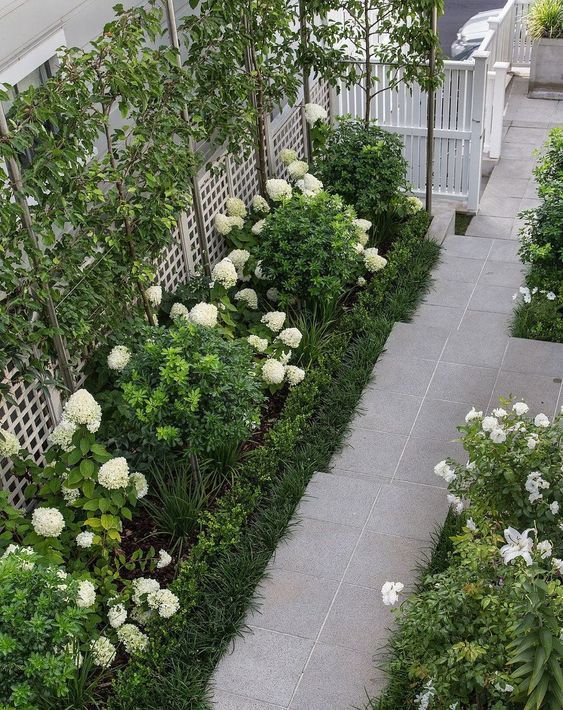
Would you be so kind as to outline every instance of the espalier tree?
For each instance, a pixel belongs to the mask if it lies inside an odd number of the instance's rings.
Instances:
[[[155,322],[144,292],[154,276],[154,259],[171,240],[177,215],[190,201],[190,179],[197,165],[189,146],[191,138],[199,139],[201,134],[196,121],[187,122],[181,114],[193,90],[190,76],[177,62],[177,53],[168,45],[159,46],[163,25],[162,10],[155,7],[128,10],[116,5],[116,17],[86,51],[74,48],[61,51],[59,72],[43,87],[29,90],[15,98],[8,115],[8,135],[0,143],[0,158],[20,160],[23,151],[32,151],[32,159],[23,166],[21,191],[26,197],[38,246],[33,244],[24,228],[21,205],[12,199],[15,184],[1,180],[2,204],[0,208],[2,281],[7,284],[8,307],[1,313],[8,343],[3,356],[19,363],[22,373],[32,367],[36,373],[52,353],[49,344],[54,326],[41,316],[43,303],[49,295],[56,304],[60,330],[74,353],[99,336],[97,322],[108,332],[122,324],[125,309],[135,301],[143,305],[148,322]]]

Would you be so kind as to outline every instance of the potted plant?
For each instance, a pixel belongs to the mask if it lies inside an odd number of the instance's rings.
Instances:
[[[528,97],[560,100],[563,99],[563,0],[537,0],[531,5],[527,18],[528,29],[533,41],[529,86]]]

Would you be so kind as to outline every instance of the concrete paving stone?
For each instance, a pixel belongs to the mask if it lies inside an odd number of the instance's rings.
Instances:
[[[534,142],[533,144],[507,141],[502,147],[501,156],[501,160],[509,159],[510,160],[535,160],[534,152],[538,145]]]
[[[409,434],[423,398],[382,390],[366,389],[363,394],[358,411],[351,424],[352,430],[356,428],[387,432],[394,434]]]
[[[509,336],[505,335],[507,324],[510,320],[510,314],[503,314],[468,310],[465,314],[459,329],[450,335],[442,357],[443,361],[487,367],[499,367],[501,363],[508,341]]]
[[[342,584],[335,598],[319,637],[319,642],[327,644],[340,646],[370,653],[387,639],[395,617],[383,603],[380,590],[360,587],[346,584]],[[383,579],[381,586],[387,580]]]
[[[373,378],[370,387],[374,387],[380,390],[388,390],[411,395],[420,396],[424,395],[435,367],[436,361],[425,359],[396,356],[386,353],[377,362],[373,371]]]
[[[495,238],[500,238],[509,239],[511,234],[514,218],[501,217],[482,215],[477,215],[471,221],[466,232],[467,236],[489,236],[494,235]]]
[[[353,555],[344,578],[345,583],[367,587],[380,591],[383,584],[388,580],[402,581],[408,593],[418,577],[419,565],[426,559],[431,548],[428,542],[397,536],[383,534],[366,529],[362,534],[357,547]]]
[[[386,484],[368,520],[367,529],[391,535],[402,536],[427,542],[431,540],[435,532],[445,519],[448,511],[448,506],[444,489],[421,485],[396,480]]]
[[[424,326],[412,323],[396,323],[385,345],[385,349],[388,354],[406,357],[416,357],[424,359],[437,360],[449,334],[449,329]]]
[[[434,474],[434,468],[437,463],[447,458],[451,458],[461,463],[466,463],[467,456],[461,443],[457,441],[442,442],[444,441],[422,438],[410,437],[407,443],[396,472],[394,479],[444,488],[448,487],[443,480]],[[468,412],[470,407],[466,407]]]
[[[494,240],[485,238],[476,239],[472,237],[462,236],[448,235],[443,243],[444,254],[458,257],[476,259],[486,259]]]
[[[511,314],[493,312],[479,311],[468,309],[464,314],[460,328],[473,336],[489,337],[493,337],[508,331],[508,328],[512,320]]]
[[[371,507],[377,496],[385,479],[371,480],[344,477],[322,472],[316,472],[307,487],[305,496],[300,503],[298,510],[298,515],[319,520],[323,520],[356,527],[362,527],[368,517]]]
[[[217,666],[214,676],[214,683],[218,690],[225,691],[235,695],[241,695],[254,699],[284,706],[288,705],[313,645],[312,640],[295,637],[261,629],[252,629],[253,632],[235,640],[235,653],[224,655]]]
[[[464,310],[463,308],[457,308],[420,303],[411,323],[419,327],[428,327],[437,326],[443,329],[450,330],[457,328],[461,320]]]
[[[523,197],[527,199],[538,199],[538,185],[534,180],[530,180],[527,185]]]
[[[445,441],[451,441],[459,437],[459,433],[457,430],[457,426],[462,423],[469,408],[467,402],[456,402],[437,400],[426,398],[424,402],[412,432],[412,436]]]
[[[319,578],[286,570],[270,569],[268,577],[262,580],[257,590],[257,609],[249,613],[246,620],[248,625],[267,629],[295,636],[313,639],[317,637],[338,586],[338,581]]]
[[[521,263],[518,252],[520,247],[519,242],[504,240],[494,240],[493,243],[492,248],[487,262],[497,262],[497,261],[514,263],[520,265]]]
[[[481,259],[465,258],[451,255],[446,252],[445,256],[442,259],[440,264],[433,272],[433,277],[440,282],[443,279],[450,281],[454,280],[460,283],[476,283],[479,277],[485,262]]]
[[[316,644],[290,706],[291,710],[342,710],[363,707],[369,697],[377,697],[384,689],[387,679],[385,675],[375,667],[372,654],[326,644]]]
[[[497,406],[500,397],[513,398],[517,401],[523,401],[527,403],[531,412],[535,414],[542,412],[551,417],[555,413],[561,385],[561,377],[545,375],[516,372],[502,369],[491,397],[491,407]],[[563,357],[563,345],[562,347],[562,359]]]
[[[358,528],[345,526],[330,522],[305,518],[293,528],[291,536],[283,540],[278,546],[271,562],[272,569],[283,569],[307,574],[325,579],[341,579],[359,536],[360,532]]]
[[[478,283],[469,302],[469,309],[474,310],[510,314],[514,309],[514,305],[513,296],[517,287],[505,287]]]
[[[493,171],[498,175],[505,175],[509,177],[518,176],[526,176],[531,175],[537,161],[532,157],[524,159],[509,159],[501,157]]]
[[[494,368],[484,368],[463,364],[440,362],[433,377],[428,393],[428,398],[466,403],[480,409],[486,408],[495,383],[498,370]]]
[[[503,364],[503,370],[512,370],[520,372],[548,375],[560,378],[563,374],[563,345],[555,343],[515,338],[510,338],[506,355]]]
[[[479,279],[479,284],[486,284],[501,287],[518,288],[525,280],[526,267],[520,264],[509,262],[494,261],[488,260]]]
[[[345,475],[346,470],[350,476],[356,473],[366,477],[392,477],[394,471],[399,460],[407,438],[406,435],[393,434],[356,428],[349,434],[341,451],[333,456],[331,463],[331,470],[338,469],[339,475]]]
[[[473,289],[473,283],[462,283],[456,280],[452,280],[441,278],[434,281],[429,291],[424,298],[422,302],[432,305],[438,305],[452,307],[464,308],[467,304]]]
[[[492,195],[488,195],[485,193],[479,204],[479,215],[484,215],[498,217],[514,218],[520,209],[521,198]]]
[[[508,129],[506,136],[506,142],[524,145],[541,146],[546,139],[548,131],[542,128],[523,128],[511,126]]]
[[[510,240],[517,241],[515,242],[520,242],[521,238],[521,233],[522,225],[515,220],[514,226],[513,227],[511,231]]]
[[[523,198],[529,186],[529,179],[526,177],[511,179],[500,175],[496,178],[494,171],[488,182],[483,196],[486,198],[491,197]]]
[[[541,205],[543,201],[538,198],[528,198],[524,197],[520,202],[519,211],[527,210],[531,209],[535,209]]]
[[[239,695],[234,695],[217,689],[213,694],[211,701],[211,706],[216,710],[283,710],[283,706],[257,701],[250,698]]]

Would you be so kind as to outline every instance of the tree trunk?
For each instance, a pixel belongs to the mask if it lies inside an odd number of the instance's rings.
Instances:
[[[372,77],[371,51],[370,34],[369,3],[365,0],[364,1],[364,23],[365,61],[365,72],[366,94],[366,100],[364,116],[364,122],[367,129],[371,119]]]
[[[300,41],[303,54],[306,55],[308,47],[307,18],[304,0],[299,0]],[[311,68],[309,64],[305,61],[303,65],[303,104],[310,103],[310,80],[309,82]],[[303,114],[303,124],[305,143],[305,149],[306,159],[310,161],[312,157],[312,145],[311,141],[310,128]]]
[[[266,197],[266,182],[268,178],[268,168],[265,141],[266,140],[264,102],[264,98],[261,78],[259,78],[259,83],[258,90],[256,94],[256,147],[258,176],[260,191]]]

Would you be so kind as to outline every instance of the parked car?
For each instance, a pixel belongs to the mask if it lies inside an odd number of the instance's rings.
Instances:
[[[452,44],[451,49],[451,58],[455,60],[462,60],[470,58],[474,51],[478,48],[485,36],[489,28],[488,21],[497,17],[501,12],[503,8],[497,8],[480,12],[471,17],[458,31],[456,39]]]

